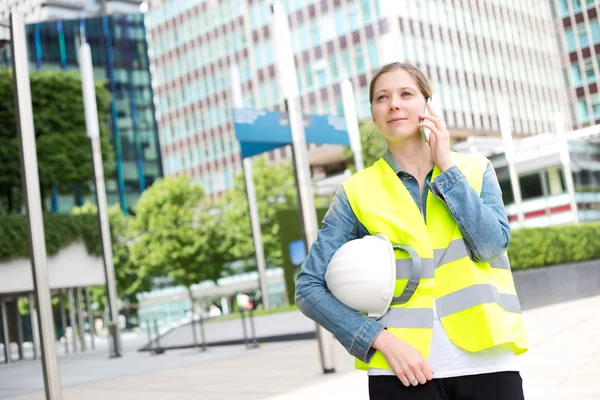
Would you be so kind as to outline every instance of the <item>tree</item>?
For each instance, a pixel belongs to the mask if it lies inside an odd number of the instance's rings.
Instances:
[[[127,303],[134,304],[138,302],[136,295],[137,293],[151,289],[151,281],[139,273],[139,266],[134,263],[130,253],[130,248],[134,238],[130,226],[132,217],[124,215],[119,205],[115,204],[108,209],[115,277],[118,297]],[[74,208],[71,213],[77,215],[84,214],[97,215],[97,206],[86,202],[83,206]],[[102,309],[104,304],[104,287],[99,288],[94,288],[94,293],[99,290],[101,295],[101,299],[100,303]],[[100,300],[97,295],[93,297],[97,300]]]
[[[43,199],[55,186],[62,192],[72,192],[75,187],[81,188],[84,193],[89,191],[88,183],[93,179],[90,149],[86,132],[80,75],[75,72],[49,71],[38,71],[30,73],[33,113],[41,193]],[[18,209],[20,198],[14,196],[21,191],[19,167],[19,157],[13,91],[13,79],[11,69],[0,69],[0,147],[0,199],[8,212]],[[112,96],[101,83],[96,83],[96,96],[100,128],[102,150],[106,176],[112,172],[114,155],[109,139],[110,125],[109,108]]]
[[[365,168],[370,166],[380,158],[385,152],[388,147],[382,134],[371,120],[364,119],[366,120],[359,120],[359,127],[362,149],[364,164]],[[344,154],[347,161],[353,164],[354,162],[354,158],[352,150],[348,147],[346,147]]]
[[[131,249],[132,262],[139,268],[138,273],[145,277],[170,277],[173,284],[185,286],[188,290],[194,311],[194,302],[191,290],[191,286],[204,280],[212,280],[216,282],[220,277],[228,252],[223,240],[225,230],[221,222],[222,213],[210,208],[210,204],[204,200],[204,193],[201,187],[191,183],[188,177],[183,176],[175,178],[169,177],[157,180],[141,197],[136,208],[136,215],[132,223],[132,232],[135,236]]]
[[[279,224],[277,218],[277,214],[279,210],[297,207],[297,193],[291,163],[267,163],[264,157],[258,157],[253,164],[253,176],[256,192],[258,210],[265,256],[267,264],[283,265],[283,259],[279,237]],[[252,259],[255,253],[251,228],[244,176],[242,171],[235,177],[234,188],[223,195],[215,207],[223,211],[223,224],[227,233],[226,243],[230,246],[232,259]],[[252,268],[256,268],[253,263]]]

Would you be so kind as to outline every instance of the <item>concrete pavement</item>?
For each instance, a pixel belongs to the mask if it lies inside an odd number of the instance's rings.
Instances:
[[[316,340],[267,344],[262,349],[246,350],[241,346],[214,348],[203,354],[191,349],[171,351],[162,356],[151,356],[147,353],[132,353],[120,360],[90,359],[89,381],[74,385],[73,375],[86,369],[75,357],[60,360],[65,400],[85,398],[91,400],[112,399],[139,400],[196,399],[228,399],[251,400],[258,399],[281,400],[340,398],[350,400],[367,399],[367,378],[364,373],[353,370],[353,360],[337,343],[335,347],[337,373],[325,376],[321,374]],[[520,357],[527,400],[565,400],[570,399],[597,400],[600,396],[600,296],[524,311],[531,351]],[[44,399],[42,392],[16,397],[26,375],[14,368],[28,363],[21,363],[10,366],[0,366],[0,397],[22,400]],[[34,384],[39,391],[42,371],[38,371],[37,382],[32,375],[24,382],[26,386]],[[65,360],[72,360],[70,366],[65,365]]]

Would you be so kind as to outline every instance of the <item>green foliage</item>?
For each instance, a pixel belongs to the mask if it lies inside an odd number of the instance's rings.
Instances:
[[[72,192],[74,187],[78,186],[86,192],[89,187],[88,182],[92,180],[92,170],[89,143],[86,133],[80,75],[75,72],[49,71],[37,71],[30,74],[33,113],[41,193],[43,199],[55,185],[61,192]],[[12,70],[0,69],[0,145],[0,197],[6,213],[19,208],[21,188],[19,166],[19,158],[13,91]],[[102,152],[105,165],[105,174],[109,175],[114,167],[114,155],[109,139],[110,125],[110,116],[109,111],[111,96],[102,83],[96,83],[96,95],[100,128]]]
[[[157,180],[141,197],[136,208],[136,216],[132,222],[132,233],[135,238],[131,247],[131,257],[134,264],[139,266],[138,273],[144,277],[171,277],[174,284],[188,287],[203,280],[216,280],[220,277],[224,262],[222,248],[222,229],[220,213],[210,209],[204,200],[204,193],[201,187],[191,183],[188,177],[182,176],[175,178],[170,177]]]
[[[527,228],[515,229],[512,233],[508,253],[513,270],[554,265],[591,260],[600,258],[600,223],[588,223],[578,225],[537,228]]]
[[[364,164],[365,168],[374,164],[385,152],[387,148],[386,142],[383,136],[375,125],[371,120],[366,119],[364,120],[359,120],[359,126]],[[354,163],[354,158],[353,153],[349,147],[346,147],[344,151],[344,156],[349,163]]]
[[[276,215],[280,210],[292,208],[297,206],[297,193],[291,163],[267,163],[264,157],[258,157],[253,164],[253,173],[264,251],[267,264],[278,265],[283,265],[283,260],[279,237],[279,223]],[[216,208],[223,211],[223,228],[227,233],[226,241],[232,259],[249,259],[254,257],[254,246],[243,171],[236,176],[233,189],[223,195],[216,204]],[[251,269],[256,269],[254,264]]]
[[[130,246],[133,241],[130,225],[131,217],[127,216],[123,214],[119,205],[115,204],[108,209],[115,276],[119,298],[126,300],[130,303],[137,303],[136,294],[141,291],[150,290],[150,281],[139,275],[139,266],[134,263],[130,254]],[[80,207],[75,207],[72,211],[72,215],[87,215],[97,219],[97,207],[89,202]],[[96,288],[92,288],[92,295],[93,299],[103,305],[104,302],[104,287],[101,286]]]
[[[101,255],[100,236],[96,217],[88,215],[68,215],[48,213],[43,215],[45,231],[46,248],[48,255],[55,255],[63,248],[78,240],[83,241],[89,253],[95,255]],[[7,260],[24,257],[29,257],[29,245],[27,229],[27,221],[24,215],[0,215],[0,225],[2,229],[0,233],[0,260]]]

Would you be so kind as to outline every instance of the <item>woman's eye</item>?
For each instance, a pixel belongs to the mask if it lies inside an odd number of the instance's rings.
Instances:
[[[408,92],[404,92],[403,91],[402,96],[412,96],[412,93]]]
[[[384,99],[388,97],[385,95],[380,95],[377,99],[378,101]]]

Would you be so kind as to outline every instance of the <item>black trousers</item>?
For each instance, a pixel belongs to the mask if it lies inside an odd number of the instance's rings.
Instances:
[[[503,400],[524,400],[521,375],[517,372],[499,372],[484,374],[447,378],[434,379],[423,385],[405,387],[396,376],[369,376],[369,395],[371,400]]]

